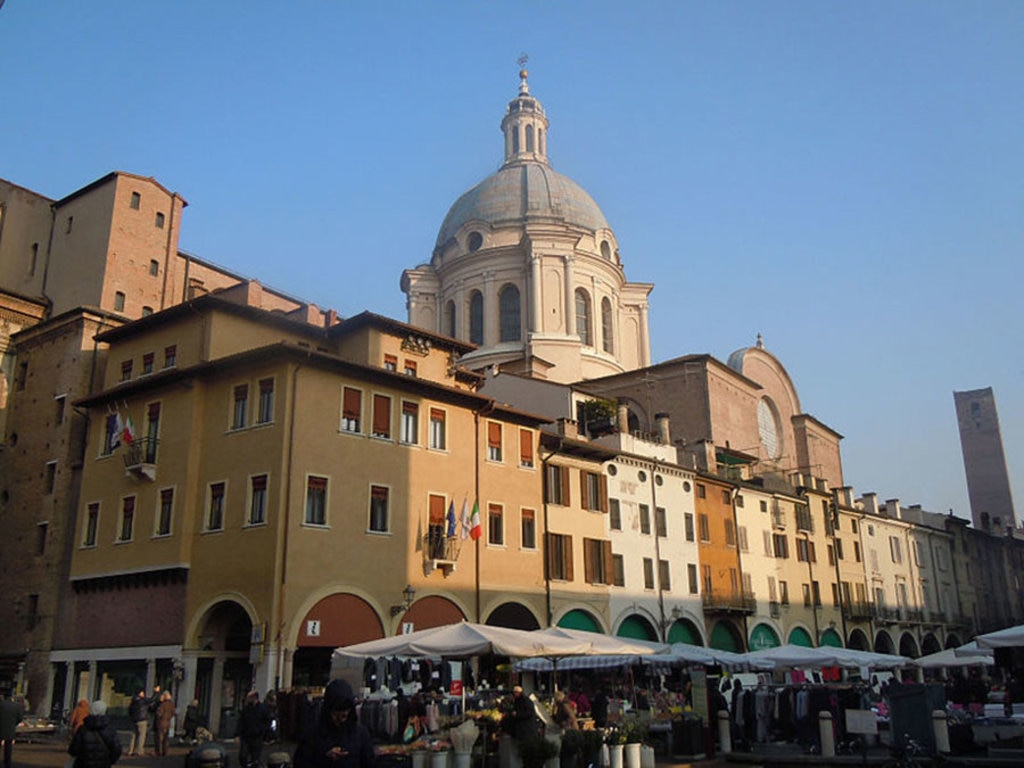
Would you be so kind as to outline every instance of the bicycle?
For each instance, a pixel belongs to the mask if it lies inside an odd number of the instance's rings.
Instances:
[[[895,743],[890,746],[890,754],[894,759],[883,764],[883,768],[922,768],[921,763],[914,759],[917,756],[921,756],[925,754],[925,748],[918,742],[909,736],[910,735],[905,733],[902,744]]]

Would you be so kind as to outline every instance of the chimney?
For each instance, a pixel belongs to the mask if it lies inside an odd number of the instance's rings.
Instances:
[[[850,508],[854,507],[853,500],[853,490],[851,486],[842,486],[835,489],[837,493],[837,497],[838,503],[842,506]]]
[[[868,513],[878,515],[878,508],[877,493],[873,492],[869,492],[862,495],[861,500],[864,506],[864,511]]]
[[[658,428],[660,442],[665,445],[671,445],[670,428],[670,423],[669,414],[665,413],[655,413],[655,418]]]
[[[623,434],[629,434],[628,405],[624,399],[619,399],[617,411],[618,431]]]
[[[885,502],[886,511],[888,516],[894,519],[902,519],[902,512],[900,502],[898,498],[888,499]]]

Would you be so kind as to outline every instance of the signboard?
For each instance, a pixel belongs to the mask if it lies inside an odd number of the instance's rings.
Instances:
[[[307,626],[306,633],[308,637],[319,637],[320,633],[321,622],[318,620],[307,620]]]
[[[402,634],[404,635],[411,634],[414,630],[414,622],[402,622]]]
[[[876,734],[878,731],[876,714],[870,710],[862,710],[846,709],[846,729],[848,733],[867,734]]]
[[[460,680],[452,680],[450,684],[450,688],[449,693],[453,696],[461,696],[463,691],[463,682]]]
[[[693,711],[701,717],[705,723],[710,723],[708,716],[708,696],[707,675],[705,670],[701,669],[691,669],[690,674],[691,681],[692,705]]]

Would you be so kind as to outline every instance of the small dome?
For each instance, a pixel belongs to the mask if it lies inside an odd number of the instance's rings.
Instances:
[[[579,227],[592,231],[610,228],[603,213],[590,195],[571,179],[554,171],[547,164],[527,162],[506,165],[463,194],[451,207],[441,226],[436,243],[436,247],[443,247],[465,223],[472,221],[481,221],[493,226],[536,218],[552,219],[569,226]]]

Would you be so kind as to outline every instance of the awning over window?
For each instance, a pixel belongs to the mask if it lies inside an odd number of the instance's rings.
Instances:
[[[712,631],[710,639],[710,648],[738,653],[743,651],[739,640],[735,631],[725,622],[721,622],[717,623]]]
[[[750,635],[749,645],[751,650],[758,650],[766,648],[771,648],[780,646],[781,642],[777,633],[767,624],[762,623],[755,626]]]
[[[558,626],[567,629],[574,629],[592,632],[601,632],[601,627],[593,617],[587,612],[582,610],[574,609],[565,614],[558,622]]]
[[[836,631],[830,628],[823,633],[821,639],[821,646],[838,647],[843,647],[842,639]]]
[[[616,634],[621,637],[624,637],[643,640],[656,641],[657,639],[653,629],[647,621],[641,617],[637,616],[630,616],[625,619],[620,626]]]
[[[673,622],[669,631],[668,638],[668,643],[685,643],[690,645],[703,646],[703,640],[697,628],[689,620],[681,619]]]
[[[789,633],[789,644],[807,647],[814,647],[813,640],[807,631],[800,627],[796,627]]]

